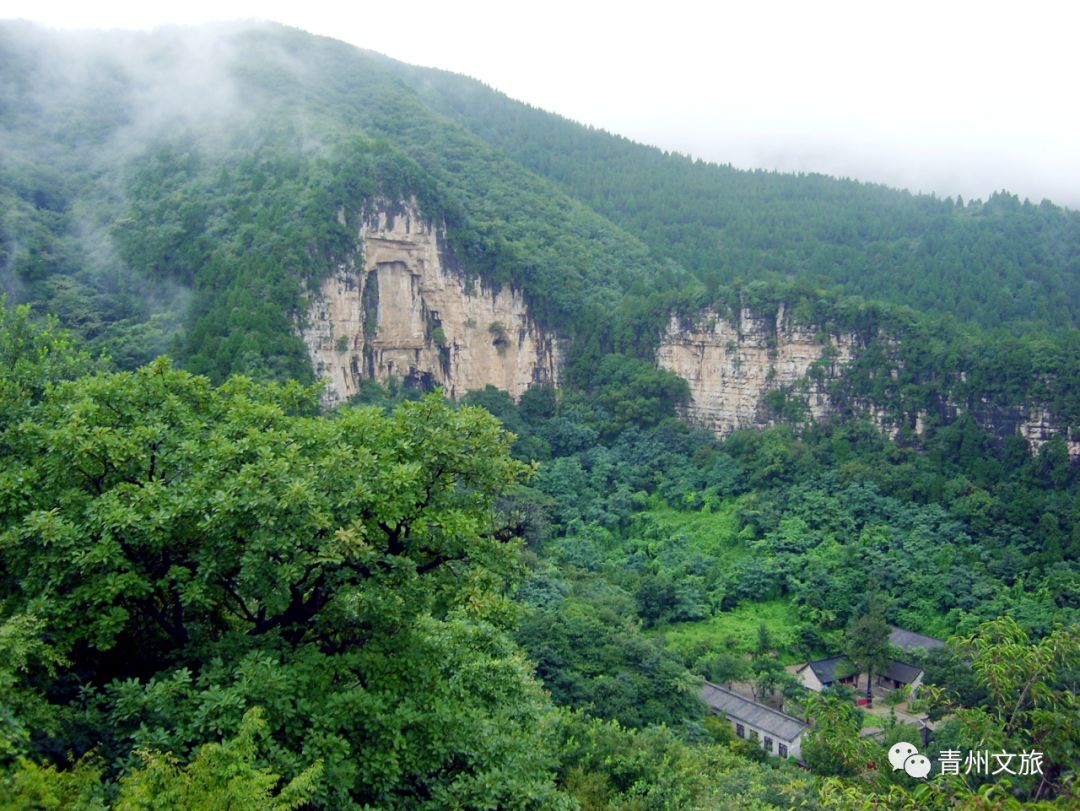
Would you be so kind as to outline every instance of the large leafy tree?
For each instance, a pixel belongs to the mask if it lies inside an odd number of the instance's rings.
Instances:
[[[33,406],[38,403],[47,387],[61,380],[70,379],[91,370],[95,366],[88,354],[76,348],[63,330],[58,329],[54,319],[35,319],[27,305],[11,307],[0,295],[0,401],[0,433],[5,431],[26,417]]]
[[[944,751],[1002,753],[1001,773],[944,774],[937,769],[928,782],[897,781],[887,769],[866,769],[871,759],[880,763],[885,750],[858,737],[857,724],[843,722],[855,712],[849,703],[839,704],[823,695],[812,697],[810,704],[815,722],[803,749],[808,765],[824,774],[861,775],[852,781],[825,780],[819,793],[823,806],[836,809],[893,808],[946,809],[1031,808],[1076,809],[1075,767],[1080,739],[1077,699],[1077,674],[1080,667],[1080,634],[1074,627],[1060,627],[1038,641],[1032,641],[1012,617],[1003,617],[981,624],[974,634],[954,639],[983,692],[978,706],[951,708],[952,716],[935,730],[928,754],[939,757]],[[1035,752],[1039,768],[1023,771],[1021,760]],[[943,697],[944,691],[931,689],[932,696]]]
[[[863,772],[871,760],[871,743],[859,736],[860,724],[859,712],[850,700],[850,694],[841,689],[811,694],[807,699],[807,713],[814,723],[811,729],[806,733],[802,749],[804,759],[811,770],[818,774],[827,775],[855,776]]]
[[[890,663],[889,628],[879,608],[872,598],[870,608],[866,613],[855,616],[848,625],[845,636],[845,653],[858,672],[866,671],[866,697],[868,705],[872,700],[872,676],[883,672]]]
[[[1002,740],[1010,751],[1040,751],[1045,759],[1040,775],[1016,779],[1015,791],[1033,800],[1059,793],[1069,795],[1074,802],[1076,765],[1080,760],[1080,632],[1077,627],[1060,627],[1036,642],[1010,617],[1002,617],[981,625],[976,633],[960,639],[961,650],[969,657],[977,680],[985,688],[988,698],[984,705],[959,713],[961,726],[989,730],[986,736]]]
[[[513,544],[491,531],[492,503],[528,469],[508,456],[509,437],[487,413],[471,408],[454,409],[435,397],[401,405],[391,417],[376,408],[342,411],[333,418],[316,416],[316,392],[297,385],[263,385],[238,377],[218,388],[161,360],[134,373],[104,374],[58,385],[45,393],[35,417],[9,430],[8,483],[0,510],[5,618],[33,617],[54,657],[75,663],[55,677],[35,676],[60,718],[35,750],[79,753],[95,745],[113,774],[128,766],[135,747],[189,758],[206,742],[240,731],[245,711],[261,705],[272,744],[266,757],[275,773],[292,780],[320,759],[325,767],[317,801],[337,808],[365,802],[384,807],[554,803],[539,692],[520,653],[502,631],[512,611],[501,589],[516,567]]]

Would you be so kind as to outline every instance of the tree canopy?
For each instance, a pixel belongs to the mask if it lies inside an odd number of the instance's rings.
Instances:
[[[12,698],[37,713],[35,728],[4,726],[4,750],[11,755],[70,748],[76,757],[91,749],[109,775],[125,766],[136,749],[152,752],[147,775],[129,780],[130,791],[171,775],[168,757],[193,755],[208,735],[251,734],[244,715],[258,706],[272,742],[263,762],[284,778],[314,784],[314,764],[321,763],[316,797],[336,808],[368,803],[389,807],[544,803],[554,795],[540,692],[503,628],[514,613],[502,592],[515,571],[513,544],[491,533],[493,500],[528,471],[508,455],[509,439],[485,411],[452,408],[436,397],[404,404],[388,417],[378,408],[343,410],[330,419],[315,415],[315,392],[295,384],[267,385],[236,377],[219,388],[162,360],[135,372],[101,374],[55,385],[33,407],[33,417],[5,430],[7,476],[0,534],[6,636],[24,652],[5,670]]]

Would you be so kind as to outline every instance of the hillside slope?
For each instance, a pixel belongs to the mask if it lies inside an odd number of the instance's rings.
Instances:
[[[3,287],[17,299],[34,302],[115,354],[133,342],[168,348],[169,335],[118,334],[122,327],[143,330],[161,310],[185,329],[169,329],[181,357],[200,359],[194,367],[220,376],[242,370],[301,376],[306,362],[294,326],[301,315],[301,281],[327,275],[356,241],[335,225],[343,207],[354,215],[377,196],[418,199],[426,216],[445,223],[458,270],[493,285],[510,284],[523,290],[536,317],[567,332],[615,308],[626,290],[681,286],[687,275],[654,259],[641,242],[426,106],[416,94],[355,47],[276,26],[230,26],[142,34],[53,34],[22,25],[5,25],[0,36],[0,64],[6,76],[2,136],[9,155],[0,178],[5,213],[2,228]]]
[[[1080,214],[1003,195],[967,206],[849,181],[733,170],[669,155],[525,106],[461,76],[408,66],[345,44],[275,25],[240,24],[152,32],[57,34],[17,23],[0,27],[4,161],[0,171],[0,283],[11,297],[51,313],[122,367],[135,367],[164,352],[218,381],[236,372],[277,379],[336,375],[340,399],[351,396],[364,376],[438,382],[456,395],[489,382],[519,392],[532,382],[553,380],[595,390],[605,357],[617,352],[651,365],[672,334],[672,320],[751,310],[754,318],[772,318],[781,304],[798,316],[812,344],[817,334],[862,332],[861,345],[877,348],[828,380],[834,407],[816,406],[805,397],[813,347],[794,371],[770,377],[767,363],[741,410],[755,417],[726,420],[718,430],[819,416],[873,416],[892,430],[972,412],[991,433],[1076,434],[1076,309],[1080,304]],[[378,285],[364,285],[375,266],[362,252],[366,225],[395,210],[413,210],[433,238],[425,250],[441,268],[386,267]],[[394,273],[401,311],[361,300],[360,290],[378,291]],[[693,384],[712,401],[730,400],[725,381],[716,375]],[[740,363],[721,340],[716,369]],[[661,365],[702,378],[694,363],[661,361]],[[895,303],[891,310],[844,297],[851,293]],[[424,285],[451,285],[453,295],[415,293]],[[508,329],[528,351],[507,356]]]
[[[385,64],[418,92],[428,104],[639,237],[659,255],[676,260],[714,287],[734,281],[793,275],[831,286],[840,284],[848,293],[945,314],[988,327],[1007,325],[1018,330],[1080,325],[1080,215],[1045,202],[1035,205],[1002,191],[984,202],[962,202],[829,177],[740,170],[664,152],[533,108],[462,76],[385,60]]]

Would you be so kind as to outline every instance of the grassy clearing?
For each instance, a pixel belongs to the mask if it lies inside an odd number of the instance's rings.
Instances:
[[[767,602],[743,602],[733,610],[720,613],[706,620],[671,625],[656,629],[653,633],[664,636],[672,650],[683,653],[703,643],[717,649],[750,652],[757,646],[759,624],[764,623],[785,664],[795,664],[801,658],[791,652],[794,642],[794,629],[799,620],[797,609],[789,600],[780,599]]]

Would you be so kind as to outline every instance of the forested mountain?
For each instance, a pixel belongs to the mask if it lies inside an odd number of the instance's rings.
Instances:
[[[384,59],[384,64],[417,91],[425,102],[640,238],[659,256],[670,258],[689,269],[712,290],[737,280],[801,277],[823,286],[840,286],[848,293],[945,314],[985,326],[1025,330],[1080,326],[1080,215],[1044,200],[1034,204],[1003,191],[982,202],[911,194],[882,186],[822,176],[743,171],[666,152],[572,122],[513,100],[471,79]]]
[[[30,27],[5,27],[1,60],[13,80],[5,83],[4,286],[19,300],[48,301],[63,320],[114,350],[118,322],[144,321],[154,315],[139,295],[151,284],[150,302],[169,295],[155,288],[171,283],[194,297],[186,312],[185,354],[213,356],[214,372],[248,370],[259,360],[299,373],[303,355],[283,314],[296,315],[301,276],[323,273],[348,236],[336,223],[337,210],[377,196],[417,195],[428,216],[446,219],[457,259],[466,271],[495,283],[512,282],[525,288],[537,315],[565,328],[611,308],[626,290],[672,287],[687,275],[656,261],[640,242],[431,109],[370,57],[347,45],[276,27],[209,29],[194,35],[167,31],[151,38],[96,35],[49,36]],[[116,278],[115,263],[100,253],[117,250],[128,278]],[[242,347],[220,347],[240,330],[253,335]],[[215,278],[222,263],[230,265],[229,279]],[[164,316],[182,317],[163,304]],[[245,249],[255,240],[259,256]],[[357,151],[377,155],[367,161]]]
[[[1080,747],[1080,214],[1004,194],[965,204],[827,177],[738,171],[645,147],[514,102],[476,82],[275,25],[242,24],[144,33],[57,33],[8,22],[0,29],[0,806],[16,808],[648,808],[1075,808]],[[374,347],[435,357],[445,378],[479,339],[496,366],[533,334],[543,335],[559,368],[511,395],[490,384],[446,398],[392,372],[375,374]],[[878,692],[876,714],[858,707],[846,687],[812,694],[790,674],[799,662],[840,655],[873,668],[900,657],[926,676],[920,693]],[[766,753],[700,700],[705,678],[810,722],[798,765]],[[945,774],[945,752],[1038,753],[1038,772]],[[326,410],[314,358],[329,357],[355,377],[347,404]],[[916,742],[935,760],[929,780],[882,768],[891,744]],[[690,420],[710,385],[720,414],[741,396],[749,411],[714,435]],[[900,651],[887,645],[889,624],[948,640],[933,651]],[[312,350],[313,301],[326,289],[325,318],[352,324]],[[479,318],[504,293],[528,304],[519,324]],[[709,373],[693,381],[662,353],[678,349]],[[444,311],[432,312],[423,285],[440,285]]]

